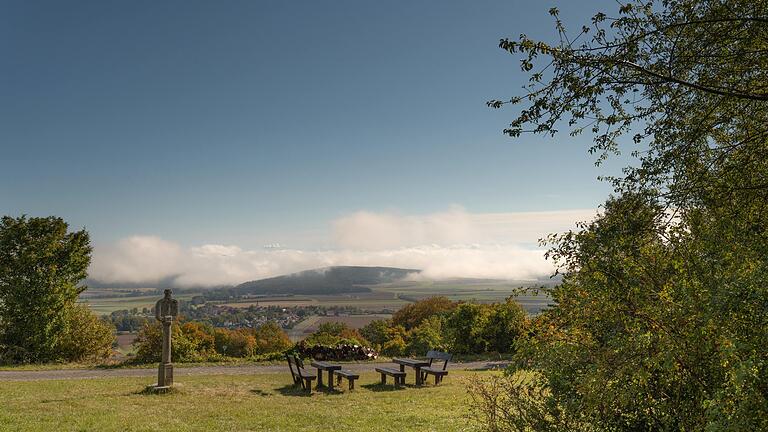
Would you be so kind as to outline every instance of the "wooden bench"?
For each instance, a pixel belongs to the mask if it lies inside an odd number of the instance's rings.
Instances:
[[[435,385],[439,384],[448,373],[446,369],[448,363],[452,357],[452,355],[448,353],[437,351],[430,351],[426,354],[429,361],[429,366],[421,368],[422,378],[423,383],[426,379],[427,375],[434,375],[435,379]],[[442,367],[438,366],[439,361],[444,361]]]
[[[399,387],[405,383],[406,372],[391,368],[380,367],[376,367],[375,371],[381,373],[381,384],[384,385],[386,384],[386,376],[388,375],[394,377],[394,383],[395,387]]]
[[[305,370],[303,365],[303,361],[297,356],[290,354],[286,354],[286,357],[292,376],[295,385],[300,385],[307,393],[311,393],[312,385],[312,381],[317,378],[317,376]]]
[[[340,385],[343,378],[347,379],[349,386],[349,391],[354,390],[354,386],[355,380],[359,378],[359,374],[356,373],[350,370],[346,370],[342,369],[343,370],[338,370],[334,372],[337,378],[337,385],[341,386]]]

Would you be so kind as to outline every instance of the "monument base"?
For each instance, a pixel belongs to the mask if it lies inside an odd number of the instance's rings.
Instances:
[[[146,387],[145,391],[146,393],[159,394],[164,394],[173,391],[173,387],[169,386],[168,386],[151,385]]]
[[[170,363],[160,363],[158,370],[158,376],[157,387],[169,387],[173,385],[173,365]]]

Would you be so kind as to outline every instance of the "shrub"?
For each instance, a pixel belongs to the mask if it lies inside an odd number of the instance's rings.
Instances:
[[[223,356],[227,357],[250,358],[266,358],[275,353],[281,353],[291,347],[291,341],[282,329],[275,323],[269,322],[253,329],[244,328],[232,330],[221,328],[216,328],[197,322],[191,321],[178,323],[172,327],[173,347],[173,360],[190,362],[218,360]],[[156,362],[160,360],[162,339],[162,328],[160,323],[153,323],[147,325],[140,331],[135,343],[136,349],[135,361],[141,363]]]
[[[115,328],[109,323],[97,317],[88,307],[78,304],[67,309],[65,316],[67,327],[59,339],[57,345],[57,349],[62,358],[68,361],[78,362],[99,360],[109,357],[112,352],[112,346],[115,339]]]
[[[280,326],[273,322],[268,322],[250,331],[255,340],[254,354],[266,354],[278,352],[282,352],[290,348],[292,344],[287,334],[282,329]]]
[[[172,360],[179,362],[189,362],[204,361],[216,354],[215,349],[216,339],[212,328],[195,322],[177,323],[171,327],[172,337]],[[135,343],[136,349],[135,362],[142,363],[160,362],[162,350],[162,326],[158,321],[144,326],[137,336]]]
[[[483,337],[484,330],[486,329],[487,321],[491,311],[491,307],[487,305],[463,303],[457,306],[447,318],[445,323],[446,335],[448,339],[450,348],[453,352],[459,354],[482,353],[487,351],[488,343]]]
[[[407,354],[413,356],[423,356],[428,351],[432,349],[444,349],[442,333],[443,322],[440,316],[432,316],[423,321],[420,325],[412,330],[409,334],[406,349]]]
[[[252,356],[255,352],[257,342],[255,337],[247,333],[246,329],[231,330],[220,328],[215,330],[215,348],[216,352],[222,355],[232,357],[247,357]]]
[[[371,345],[360,333],[357,329],[349,328],[347,324],[339,322],[330,322],[321,324],[316,331],[305,339],[306,345],[321,345],[330,346],[345,343],[356,345]]]
[[[194,353],[192,357],[206,358],[207,356],[215,353],[215,341],[214,330],[212,326],[192,321],[180,323],[179,326],[186,342],[190,345],[189,351]]]
[[[418,326],[423,321],[432,316],[453,310],[458,304],[443,296],[437,296],[424,299],[408,305],[404,306],[393,315],[392,320],[393,325],[402,325],[406,330],[410,330]]]
[[[492,351],[503,353],[514,352],[514,342],[526,332],[527,322],[526,311],[516,302],[510,297],[503,303],[491,304],[489,313],[481,331],[481,337],[486,343],[486,349]]]
[[[388,340],[387,331],[393,323],[388,320],[375,320],[360,329],[360,333],[365,339],[369,341],[374,348],[381,350],[383,346]]]
[[[407,346],[406,342],[407,332],[403,326],[398,325],[389,328],[387,331],[387,339],[382,348],[382,353],[388,356],[396,356],[405,354]]]
[[[546,385],[539,376],[529,373],[519,373],[487,377],[474,377],[468,381],[468,389],[471,399],[469,405],[469,416],[481,426],[481,430],[492,432],[570,431],[587,431],[594,430],[575,418],[568,418],[555,406],[546,405]]]

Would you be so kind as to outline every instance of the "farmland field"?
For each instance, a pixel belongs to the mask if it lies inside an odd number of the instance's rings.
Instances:
[[[90,288],[80,296],[80,302],[87,304],[97,315],[107,315],[118,310],[137,308],[140,309],[153,307],[156,301],[162,297],[162,290],[155,288],[125,289],[109,289],[105,288],[95,289]],[[183,292],[173,297],[183,300],[188,300],[198,293],[193,292]],[[137,290],[142,295],[135,295]]]
[[[391,313],[412,302],[432,296],[445,296],[454,301],[471,301],[484,303],[501,302],[514,293],[515,289],[525,286],[538,286],[548,283],[523,281],[452,280],[454,281],[406,281],[389,284],[382,284],[369,286],[372,292],[328,295],[265,296],[257,300],[251,299],[224,303],[228,306],[245,308],[252,305],[289,307],[296,306],[350,306],[372,313]],[[517,301],[530,313],[537,313],[548,305],[549,299],[545,294],[523,294],[516,297]]]
[[[444,281],[405,281],[367,286],[372,292],[325,295],[276,295],[220,303],[227,306],[247,308],[253,305],[264,306],[296,307],[305,306],[323,306],[327,307],[340,306],[356,307],[362,311],[370,313],[392,313],[409,303],[432,296],[445,296],[454,301],[470,301],[486,303],[503,301],[518,288],[547,285],[551,282],[531,281],[506,281],[461,279]],[[81,301],[88,304],[93,311],[99,315],[108,314],[116,310],[136,308],[151,308],[161,296],[161,290],[156,288],[126,289],[88,289],[81,297]],[[536,313],[548,305],[549,299],[546,295],[524,294],[516,297],[517,301],[530,313]],[[180,290],[174,296],[182,301],[187,300],[200,293],[199,291]]]

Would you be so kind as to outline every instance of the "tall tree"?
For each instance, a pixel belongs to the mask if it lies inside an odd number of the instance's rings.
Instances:
[[[598,13],[574,34],[568,32],[556,9],[551,10],[559,36],[557,43],[538,42],[523,35],[517,40],[501,39],[500,48],[521,57],[521,67],[531,77],[526,93],[509,99],[489,101],[490,107],[517,106],[521,109],[505,131],[510,137],[528,133],[556,134],[563,127],[572,135],[591,133],[598,164],[612,154],[630,149],[639,161],[613,180],[616,196],[605,202],[603,215],[576,231],[550,237],[551,251],[565,281],[552,292],[557,305],[538,320],[534,336],[519,345],[518,361],[510,374],[525,368],[537,378],[513,382],[509,387],[510,406],[530,408],[525,415],[486,417],[514,419],[505,426],[529,430],[768,430],[768,265],[768,0],[634,0],[619,3],[617,14]],[[534,392],[544,400],[525,399]]]
[[[78,284],[86,277],[91,255],[88,233],[84,230],[68,233],[68,225],[60,217],[30,218],[23,216],[16,218],[5,216],[0,223],[0,340],[6,360],[21,362],[40,362],[60,360],[63,354],[58,348],[61,338],[68,333],[70,310],[85,287]]]

